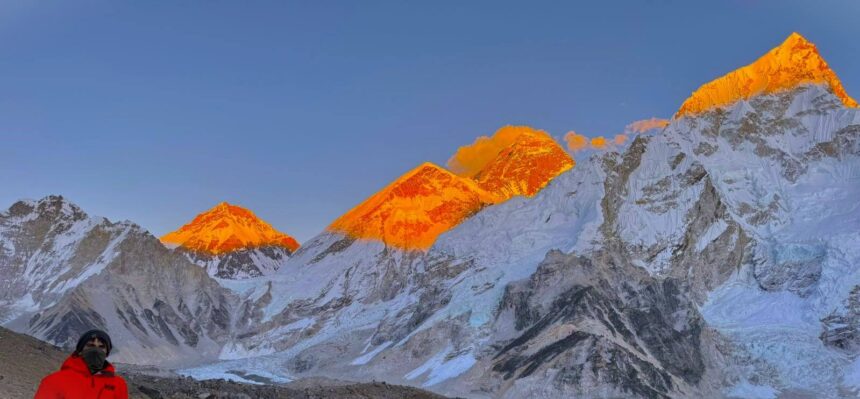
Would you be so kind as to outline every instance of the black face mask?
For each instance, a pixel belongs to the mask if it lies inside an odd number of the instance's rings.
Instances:
[[[105,361],[106,357],[106,353],[103,349],[95,348],[84,348],[80,353],[80,355],[86,364],[92,374],[94,374],[104,368]]]

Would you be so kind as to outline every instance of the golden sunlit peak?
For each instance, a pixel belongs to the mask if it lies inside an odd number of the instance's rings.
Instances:
[[[485,166],[494,160],[502,150],[510,146],[522,135],[536,135],[541,134],[549,138],[545,132],[526,126],[513,126],[509,125],[498,129],[491,137],[483,136],[478,137],[471,145],[460,147],[456,153],[448,160],[447,165],[453,172],[461,176],[468,177],[473,177],[482,171]]]
[[[342,216],[329,226],[329,230],[342,233],[353,238],[379,240],[389,245],[405,249],[427,250],[440,234],[448,230],[485,206],[497,202],[497,197],[480,188],[473,180],[455,175],[437,165],[428,162],[421,165],[405,174]]]
[[[533,196],[549,183],[555,177],[573,167],[575,163],[569,154],[550,136],[546,132],[525,126],[508,126],[501,129],[495,134],[494,138],[503,134],[516,134],[515,139],[499,151],[486,163],[472,177],[482,188],[499,196],[502,201],[517,195]],[[458,153],[462,152],[462,147]]]
[[[681,106],[675,117],[696,114],[718,107],[726,106],[740,100],[747,99],[755,95],[771,93],[788,90],[803,84],[824,84],[848,107],[858,107],[857,101],[848,96],[838,78],[819,54],[815,46],[798,33],[792,33],[781,45],[771,50],[754,62],[717,79],[703,85],[690,96]]]
[[[411,170],[336,220],[328,229],[355,238],[381,241],[390,246],[412,250],[427,250],[441,234],[457,225],[486,206],[504,201],[516,195],[534,195],[552,179],[573,166],[573,159],[545,132],[524,126],[508,126],[498,130],[492,137],[479,137],[472,146],[461,147],[449,163],[456,174],[432,163],[426,162]]]
[[[248,209],[225,202],[221,202],[209,210],[198,215],[189,223],[177,230],[161,237],[161,241],[167,244],[176,245],[192,251],[216,255],[246,249],[268,246],[279,246],[294,252],[299,246],[298,242],[293,238],[274,229],[271,225],[260,219]]]

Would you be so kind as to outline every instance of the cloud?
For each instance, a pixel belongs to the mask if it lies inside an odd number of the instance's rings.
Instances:
[[[669,124],[669,120],[652,117],[653,118],[633,122],[627,125],[625,129],[626,132],[639,133],[643,133],[653,129],[661,129],[665,127]]]
[[[456,153],[448,160],[447,165],[450,170],[456,174],[466,177],[472,177],[482,170],[485,165],[491,161],[505,148],[511,144],[519,137],[524,134],[543,134],[549,136],[545,132],[526,126],[505,126],[495,132],[492,137],[482,136],[478,137],[473,144],[466,146],[460,147]]]
[[[569,131],[564,137],[568,150],[572,152],[577,152],[583,150],[590,149],[603,150],[610,149],[613,145],[618,145],[623,144],[627,136],[618,138],[625,135],[619,135],[612,141],[607,140],[604,136],[599,136],[592,138],[579,134],[574,131]]]
[[[669,120],[654,117],[652,118],[633,122],[627,125],[623,133],[616,134],[611,140],[603,136],[597,136],[592,138],[579,134],[574,131],[568,132],[564,137],[568,150],[572,152],[576,152],[588,149],[601,150],[613,150],[624,145],[634,135],[648,132],[654,129],[660,129],[665,127],[669,124]]]
[[[598,136],[593,138],[592,138],[590,143],[592,148],[597,149],[603,150],[607,148],[607,139],[602,136]]]
[[[564,137],[564,141],[566,142],[568,150],[572,152],[576,152],[585,149],[589,147],[589,141],[588,137],[579,134],[574,131],[569,131]]]

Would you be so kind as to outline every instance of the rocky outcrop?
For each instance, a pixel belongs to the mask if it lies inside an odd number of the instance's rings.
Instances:
[[[655,279],[632,265],[614,262],[611,255],[599,253],[586,257],[555,252],[549,254],[533,276],[526,282],[509,286],[501,305],[497,328],[501,330],[515,329],[520,334],[511,341],[503,341],[493,357],[493,368],[504,380],[528,378],[554,385],[558,391],[578,396],[595,395],[594,387],[604,395],[611,394],[640,397],[672,397],[685,394],[700,381],[704,372],[700,336],[704,325],[692,301],[681,292],[675,279]]]
[[[0,281],[0,322],[7,322],[22,314],[48,307],[89,277],[100,272],[116,255],[115,249],[133,227],[132,223],[113,223],[103,218],[91,217],[78,207],[60,196],[49,196],[37,201],[25,200],[16,202],[6,212],[0,213],[0,273],[3,277]]]
[[[291,255],[290,250],[282,246],[264,246],[251,248],[239,249],[219,254],[212,254],[204,252],[193,251],[178,247],[174,251],[184,254],[190,261],[203,267],[211,276],[226,279],[241,279],[257,277],[275,272]]]

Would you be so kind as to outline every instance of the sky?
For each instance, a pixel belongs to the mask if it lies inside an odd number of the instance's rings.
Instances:
[[[652,117],[669,118],[691,92],[704,83],[751,62],[796,31],[815,43],[850,95],[860,98],[860,1],[599,1],[589,2],[421,1],[55,1],[7,0],[0,3],[0,210],[23,198],[38,199],[51,194],[62,195],[92,215],[134,221],[159,237],[222,201],[244,206],[281,231],[304,241],[323,231],[332,221],[404,173],[426,161],[444,165],[457,149],[508,124],[530,125],[561,139],[570,130],[589,136],[613,136],[631,122]]]

